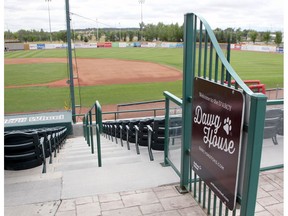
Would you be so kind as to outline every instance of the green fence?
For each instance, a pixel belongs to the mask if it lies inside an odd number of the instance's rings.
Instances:
[[[207,214],[220,215],[236,215],[236,208],[230,211],[205,183],[201,178],[191,171],[190,161],[191,141],[193,137],[192,130],[192,121],[193,115],[192,110],[193,104],[194,82],[194,78],[199,77],[229,88],[239,90],[243,92],[245,102],[244,115],[244,124],[242,134],[242,138],[241,159],[239,181],[237,195],[237,202],[241,216],[254,215],[256,202],[261,156],[266,105],[267,98],[264,94],[255,93],[249,89],[237,74],[229,63],[220,47],[212,30],[206,21],[201,17],[193,13],[185,15],[184,32],[184,56],[183,79],[183,101],[167,92],[164,93],[166,100],[166,128],[169,128],[170,117],[170,102],[176,103],[179,107],[182,107],[182,124],[180,148],[178,146],[178,152],[181,156],[180,160],[176,166],[169,152],[175,143],[174,137],[170,138],[169,129],[166,130],[165,149],[165,156],[164,163],[173,167],[180,177],[180,191],[192,190],[195,198],[203,208],[207,209]],[[173,150],[177,153],[177,145]]]

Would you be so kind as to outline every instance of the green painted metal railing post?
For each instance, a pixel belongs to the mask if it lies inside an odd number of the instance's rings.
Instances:
[[[191,122],[192,116],[192,94],[193,78],[194,76],[192,68],[192,63],[193,61],[191,52],[195,50],[190,48],[193,46],[194,34],[193,28],[194,20],[194,14],[185,14],[184,29],[185,27],[184,34],[184,55],[183,60],[184,64],[183,69],[183,114],[182,118],[183,126],[182,142],[181,153],[181,158],[180,173],[181,173],[180,180],[180,187],[183,191],[188,189],[189,178],[190,160],[190,146],[191,142],[192,120]]]
[[[97,148],[98,162],[98,166],[101,167],[102,167],[102,163],[101,150],[101,144],[100,135],[102,132],[102,111],[101,106],[98,101],[96,101],[95,106],[96,125],[96,132]]]
[[[87,129],[86,128],[87,142],[88,146],[90,146],[90,126],[88,118],[88,112],[86,115],[86,119],[85,117],[86,121],[86,127]]]
[[[255,211],[256,202],[257,196],[258,183],[260,170],[261,156],[263,139],[265,115],[267,98],[265,95],[257,95],[257,97],[251,94],[251,101],[249,121],[248,135],[248,139],[246,155],[246,160],[244,172],[244,178],[243,183],[244,181],[243,189],[241,205],[241,216],[254,215]]]
[[[85,115],[82,120],[83,126],[83,134],[86,142],[86,130],[85,119]]]
[[[167,161],[169,149],[168,150],[169,146],[169,113],[170,115],[169,111],[170,109],[169,104],[169,100],[166,96],[165,98],[165,132],[164,149],[164,166],[168,166],[169,164],[169,162]]]
[[[102,109],[100,104],[97,100],[96,102],[97,112],[97,121],[99,125],[99,132],[102,133],[103,126],[102,123]]]
[[[92,116],[92,112],[90,109],[89,114],[89,119],[90,123],[89,121],[90,131],[90,137],[91,141],[90,139],[91,143],[90,142],[91,145],[91,153],[94,154],[94,150],[93,135],[93,125]]]

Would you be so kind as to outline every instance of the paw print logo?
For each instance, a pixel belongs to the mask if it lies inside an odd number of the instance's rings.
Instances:
[[[228,136],[229,133],[232,129],[231,121],[229,117],[228,116],[225,120],[224,118],[224,124],[223,128]]]

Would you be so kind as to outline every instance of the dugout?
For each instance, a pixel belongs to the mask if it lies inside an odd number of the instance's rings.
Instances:
[[[63,111],[65,112],[55,112],[37,113],[29,114],[9,115],[5,115],[4,118],[4,131],[20,130],[27,129],[43,128],[59,126],[65,126],[67,129],[68,135],[72,135],[73,133],[72,122],[72,113],[68,111]]]

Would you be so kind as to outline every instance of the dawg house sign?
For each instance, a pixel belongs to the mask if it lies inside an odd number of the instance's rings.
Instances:
[[[202,178],[209,187],[227,207],[231,210],[235,209],[236,201],[240,156],[241,138],[243,122],[244,97],[241,92],[231,88],[222,86],[200,78],[195,78],[194,83],[193,109],[192,128],[191,159],[191,165],[194,172]]]

